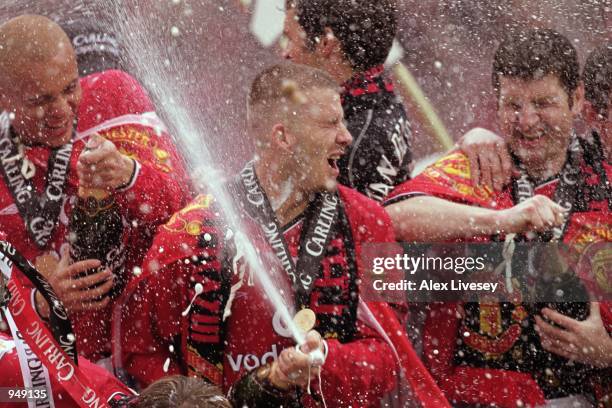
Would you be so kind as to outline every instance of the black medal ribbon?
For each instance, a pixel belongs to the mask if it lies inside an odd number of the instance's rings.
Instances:
[[[581,145],[585,162],[594,170],[598,177],[598,184],[591,186],[587,186],[587,199],[591,201],[607,201],[608,207],[612,211],[612,187],[608,181],[607,174],[604,167],[604,156],[603,147],[600,136],[596,131],[592,131],[592,142],[584,138],[580,138]]]
[[[65,188],[70,168],[70,159],[73,147],[72,142],[52,150],[49,157],[47,173],[45,177],[46,182],[42,194],[38,195],[35,188],[30,180],[25,178],[21,171],[24,158],[19,158],[18,146],[12,141],[15,137],[9,122],[7,112],[0,114],[0,166],[4,180],[13,197],[15,203],[24,222],[29,235],[40,249],[45,249],[57,226],[60,212],[64,197]]]
[[[230,187],[237,196],[247,212],[261,227],[268,242],[292,282],[297,294],[298,306],[308,304],[308,297],[312,290],[319,271],[319,267],[331,238],[336,228],[339,214],[342,208],[339,196],[335,193],[319,193],[310,203],[306,211],[304,225],[300,238],[300,247],[297,264],[293,261],[281,227],[268,199],[256,176],[253,162],[249,162]]]
[[[559,181],[553,196],[553,201],[566,209],[563,225],[538,235],[541,242],[555,242],[562,243],[573,212],[587,211],[591,198],[586,183],[586,176],[582,170],[583,161],[597,171],[587,159],[588,152],[584,149],[584,142],[573,133],[567,153],[567,160],[558,176]],[[589,368],[580,364],[569,366],[563,358],[540,349],[531,363],[529,369],[542,389],[547,399],[564,397],[568,395],[585,393]],[[581,294],[587,298],[586,288],[573,272],[556,270],[562,265],[556,263],[550,256],[556,256],[544,247],[537,250],[524,248],[520,251],[527,251],[522,256],[519,252],[518,258],[531,265],[532,260],[538,258],[538,269],[536,281],[526,285],[545,299],[553,299],[557,292]],[[584,302],[545,302],[526,303],[531,315],[539,315],[542,308],[549,307],[576,320],[585,320],[588,316],[588,304]],[[522,163],[519,164],[520,177],[513,182],[513,197],[515,205],[535,195],[535,188]],[[540,341],[538,336],[531,330],[527,335],[534,342]],[[535,323],[530,316],[530,326]],[[601,173],[597,173],[601,180]],[[547,267],[552,270],[546,272]]]
[[[69,318],[66,310],[53,289],[43,275],[24,257],[9,243],[5,241],[0,241],[0,253],[14,264],[34,285],[48,303],[50,312],[49,320],[49,324],[52,334],[70,358],[78,365],[76,341],[71,322]]]

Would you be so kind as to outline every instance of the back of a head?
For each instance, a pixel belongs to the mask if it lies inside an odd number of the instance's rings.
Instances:
[[[591,52],[586,61],[583,73],[583,79],[585,91],[585,97],[600,114],[605,114],[606,110],[610,107],[612,90],[612,43],[607,43]]]
[[[516,77],[525,80],[537,80],[551,74],[556,75],[567,93],[571,95],[577,87],[579,82],[579,67],[576,50],[568,39],[556,31],[549,29],[530,29],[532,30],[513,32],[504,39],[497,49],[494,57],[492,79],[494,89],[499,95],[500,76]]]
[[[79,19],[74,19],[61,23],[69,37],[75,50],[76,55],[79,68],[79,74],[82,76],[111,69],[121,69],[121,49],[114,32],[108,27],[102,27],[92,18],[87,19],[81,18]]]
[[[34,15],[23,15],[12,19],[0,26],[0,74],[9,77],[13,74],[33,63],[44,63],[57,56],[60,52],[65,50],[72,51],[69,38],[59,25],[44,16]]]
[[[219,388],[208,383],[202,379],[182,376],[177,376],[164,377],[152,384],[143,391],[134,403],[129,405],[138,408],[231,408],[230,404],[224,396]]]
[[[304,95],[309,89],[317,88],[337,90],[339,85],[326,73],[319,69],[293,63],[282,63],[270,67],[258,74],[252,83],[247,100],[249,124],[252,127],[264,117],[272,117],[276,114],[283,114],[290,111],[292,106],[298,105],[304,101]]]
[[[317,42],[324,34],[325,27],[329,27],[340,42],[344,53],[349,62],[355,71],[363,71],[384,63],[391,49],[397,28],[396,0],[286,0],[286,7],[294,9],[300,25],[306,33],[307,43],[311,48],[315,47]]]

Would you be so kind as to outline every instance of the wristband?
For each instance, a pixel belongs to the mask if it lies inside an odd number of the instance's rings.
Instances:
[[[116,191],[121,191],[126,190],[133,185],[134,182],[139,170],[139,165],[137,161],[133,158],[129,159],[133,162],[134,166],[132,173],[128,181],[128,182],[125,183],[115,188]]]

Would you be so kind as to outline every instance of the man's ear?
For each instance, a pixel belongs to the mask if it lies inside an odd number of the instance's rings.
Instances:
[[[582,113],[584,102],[584,87],[581,81],[578,86],[571,97],[572,97],[572,112],[576,117]]]
[[[600,116],[597,110],[592,104],[589,100],[585,100],[583,106],[584,117],[588,123],[592,126],[595,123],[600,119]]]
[[[294,149],[295,145],[295,138],[293,134],[287,130],[284,124],[278,123],[272,127],[271,144],[284,151],[288,153],[292,153]]]
[[[328,59],[329,59],[335,55],[339,52],[342,52],[341,46],[339,41],[334,34],[330,27],[326,27],[323,35],[317,47],[319,47],[321,55]]]

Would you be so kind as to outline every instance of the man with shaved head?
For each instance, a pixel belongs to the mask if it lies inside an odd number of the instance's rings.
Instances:
[[[130,275],[106,269],[96,271],[104,260],[92,259],[71,263],[68,251],[68,229],[79,189],[99,192],[113,198],[119,208],[123,227],[123,245],[135,227],[143,232],[140,239],[127,248],[125,268],[128,272],[140,263],[154,229],[183,204],[184,194],[178,182],[160,168],[157,160],[163,151],[152,143],[152,127],[119,121],[110,132],[114,137],[112,142],[91,131],[87,133],[89,140],[76,133],[78,120],[80,129],[88,129],[102,119],[109,120],[131,105],[132,101],[125,101],[125,91],[111,88],[112,82],[100,77],[95,81],[79,81],[75,54],[69,38],[57,24],[42,16],[25,15],[12,19],[0,27],[0,139],[0,225],[20,252],[42,272],[65,306],[73,321],[79,352],[94,361],[109,355],[111,291],[118,291]],[[45,319],[55,312],[34,288],[30,294],[38,312]],[[89,94],[84,107],[80,102],[83,94]],[[21,285],[28,286],[28,282],[15,276]],[[103,211],[95,206],[88,211]]]
[[[46,18],[34,16],[21,16],[6,23],[0,27],[0,72],[1,106],[14,114],[13,129],[29,144],[42,144],[52,147],[58,147],[70,142],[76,110],[80,100],[81,90],[79,85],[76,58],[68,38],[61,28]],[[130,172],[129,166],[125,166],[125,172]]]

